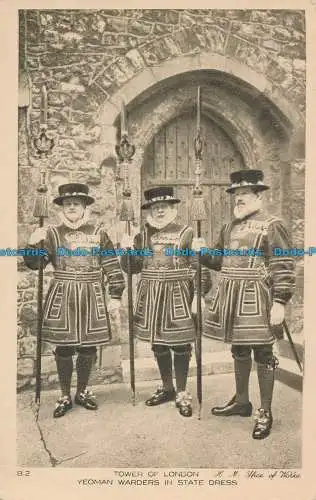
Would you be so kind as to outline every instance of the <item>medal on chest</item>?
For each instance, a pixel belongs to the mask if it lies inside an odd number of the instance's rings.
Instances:
[[[79,247],[81,248],[90,249],[93,247],[99,246],[100,242],[100,238],[99,235],[87,234],[81,231],[73,231],[66,234],[65,237],[66,245],[70,250],[74,250]]]
[[[161,252],[167,247],[173,247],[177,246],[179,239],[177,236],[171,234],[167,234],[157,233],[151,237],[151,241],[153,246],[156,251]]]
[[[230,239],[229,246],[232,249],[237,249],[242,250],[247,249],[254,246],[254,243],[259,235],[267,235],[267,226],[264,221],[252,220],[248,220],[241,222],[233,228],[229,238]]]

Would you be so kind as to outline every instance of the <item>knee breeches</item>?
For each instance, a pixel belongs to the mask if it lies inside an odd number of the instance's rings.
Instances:
[[[160,356],[162,356],[167,353],[171,350],[173,350],[175,355],[185,355],[189,354],[191,357],[192,348],[191,344],[188,344],[176,346],[168,346],[157,344],[153,344],[152,347],[155,357]]]
[[[270,343],[269,345],[257,345],[253,346],[249,345],[232,345],[231,351],[234,359],[242,361],[251,358],[251,350],[255,351],[254,352],[254,360],[258,363],[266,366],[270,366],[274,368],[278,365],[278,360],[273,354],[273,347]]]
[[[78,354],[82,354],[84,356],[95,356],[97,351],[95,346],[80,347],[70,346],[57,346],[55,349],[55,355],[61,358],[67,358],[71,357],[77,352]]]

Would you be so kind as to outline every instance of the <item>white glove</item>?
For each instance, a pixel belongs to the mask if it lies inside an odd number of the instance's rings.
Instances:
[[[199,237],[201,238],[193,238],[191,246],[192,250],[198,252],[202,249],[200,248],[206,248],[206,243],[204,239],[205,238]]]
[[[119,299],[110,299],[110,300],[107,305],[108,312],[110,313],[115,312],[119,310],[121,305],[121,300]]]
[[[281,324],[284,320],[285,314],[285,308],[283,304],[277,302],[273,302],[270,313],[270,321],[271,325],[277,325]]]
[[[196,315],[197,313],[197,297],[195,294],[192,302],[191,309],[192,314]],[[201,297],[201,310],[203,311],[205,307],[205,301],[203,297]]]
[[[134,236],[130,235],[126,234],[123,234],[121,239],[120,246],[120,247],[124,249],[129,248],[133,248],[134,244]]]
[[[30,245],[34,245],[38,244],[41,241],[46,239],[47,231],[47,227],[43,227],[41,228],[37,228],[31,235],[29,239],[29,243]]]

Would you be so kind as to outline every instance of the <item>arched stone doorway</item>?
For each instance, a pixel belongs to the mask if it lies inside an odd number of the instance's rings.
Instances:
[[[174,183],[182,196],[191,197],[190,187],[194,185],[194,166],[193,143],[195,135],[197,86],[201,86],[204,149],[203,156],[203,182],[207,187],[205,195],[209,198],[210,186],[213,185],[213,199],[221,192],[221,201],[217,206],[222,206],[227,203],[223,188],[229,181],[229,173],[240,168],[262,168],[267,182],[272,186],[266,199],[269,210],[275,211],[286,217],[285,201],[282,195],[283,188],[289,180],[290,164],[288,158],[293,130],[293,125],[278,107],[257,89],[227,73],[211,70],[185,72],[163,80],[142,92],[127,105],[130,141],[136,146],[136,152],[131,169],[131,178],[135,211],[138,225],[141,219],[140,209],[142,193],[147,184]],[[114,122],[120,138],[120,120],[118,114]],[[225,208],[224,213],[220,211],[217,220],[229,214]],[[162,141],[167,149],[163,154],[161,147]],[[209,204],[210,215],[214,211]],[[216,234],[211,233],[211,242]],[[190,167],[183,167],[187,161]],[[170,166],[173,162],[175,169]]]

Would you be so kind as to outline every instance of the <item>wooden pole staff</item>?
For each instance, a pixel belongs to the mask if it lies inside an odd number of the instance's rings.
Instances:
[[[131,236],[131,223],[134,218],[133,206],[129,181],[129,166],[135,153],[135,146],[130,143],[128,139],[128,134],[126,118],[126,113],[124,101],[122,99],[121,110],[121,139],[120,144],[116,146],[116,152],[119,159],[123,166],[123,199],[120,212],[120,221],[126,221],[126,230],[128,235]],[[128,304],[128,316],[129,338],[130,364],[130,382],[132,394],[132,404],[135,405],[135,364],[133,322],[133,304],[132,281],[132,275],[131,256],[128,252],[127,259],[127,282]]]
[[[201,222],[207,219],[204,199],[203,199],[200,179],[201,175],[201,168],[203,145],[201,137],[201,90],[198,86],[197,99],[197,121],[196,136],[194,141],[195,159],[195,170],[196,182],[193,192],[192,215],[192,220],[196,222],[196,228],[197,238],[201,237]],[[197,370],[197,396],[199,405],[198,418],[199,420],[201,417],[202,403],[202,313],[201,304],[202,290],[201,267],[200,252],[198,252],[198,257],[196,277],[197,314],[196,315],[196,328],[197,332],[196,339],[196,349],[195,347]]]
[[[36,152],[42,161],[40,169],[40,182],[37,191],[33,215],[39,219],[39,227],[44,227],[44,219],[48,217],[47,187],[46,183],[47,167],[47,158],[54,146],[54,140],[46,136],[47,124],[47,91],[44,84],[41,90],[41,113],[40,134],[33,142]],[[40,405],[41,383],[41,361],[42,339],[43,304],[43,288],[44,266],[43,256],[39,257],[38,281],[37,296],[37,335],[36,358],[36,378],[35,393],[36,419],[38,419]],[[40,243],[40,249],[45,248],[43,239]]]

